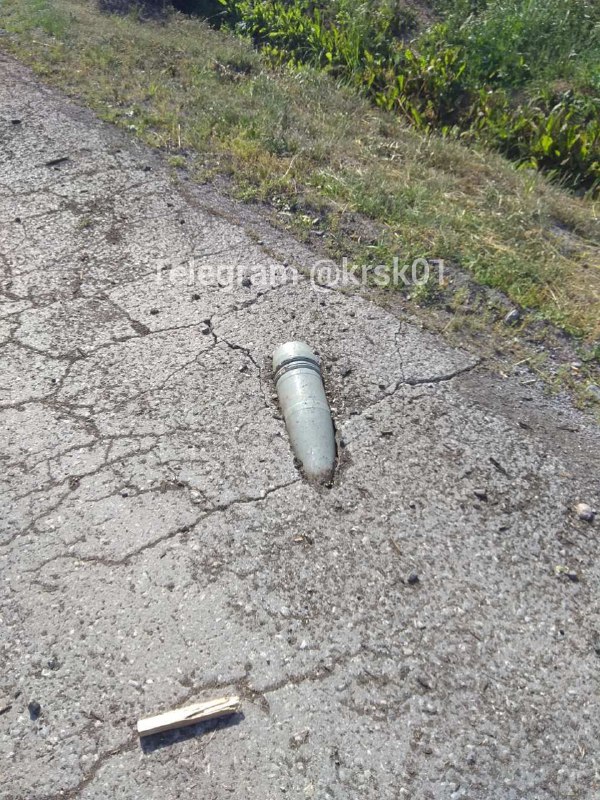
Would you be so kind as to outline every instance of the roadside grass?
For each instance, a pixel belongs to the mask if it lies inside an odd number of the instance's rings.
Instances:
[[[266,203],[282,223],[327,249],[330,255],[358,264],[391,264],[395,255],[404,264],[421,257],[444,259],[455,268],[467,271],[477,282],[502,291],[514,303],[529,309],[528,321],[547,320],[579,338],[586,354],[600,336],[600,263],[598,257],[598,204],[566,193],[531,170],[518,170],[501,156],[431,134],[420,134],[322,73],[307,67],[269,69],[249,42],[226,32],[213,30],[202,20],[171,13],[165,20],[141,20],[136,12],[123,16],[100,13],[94,2],[75,0],[0,0],[0,26],[8,33],[0,38],[0,46],[33,67],[44,79],[91,106],[103,118],[121,126],[165,152],[174,169],[186,163],[199,181],[225,177],[232,192],[242,200]],[[435,292],[425,289],[415,292],[411,302],[435,302]],[[484,327],[494,324],[502,317],[497,313],[485,318]],[[461,307],[460,291],[453,303]]]
[[[383,0],[219,0],[227,11],[226,23],[253,40],[273,64],[311,64],[352,84],[379,106],[395,112],[421,131],[440,130],[445,136],[486,143],[519,163],[542,171],[596,197],[600,192],[600,100],[597,96],[597,75],[600,70],[600,10],[595,0],[448,0],[435,6],[440,13],[435,23],[410,27],[401,3]],[[192,1],[202,15],[206,0]],[[430,10],[431,1],[420,0],[419,8]]]
[[[538,87],[553,81],[566,81],[571,89],[587,90],[600,88],[600,12],[594,0],[475,0],[436,0],[436,9],[443,15],[448,43],[465,47],[469,62],[468,70],[473,80],[486,81],[513,89],[538,81]]]

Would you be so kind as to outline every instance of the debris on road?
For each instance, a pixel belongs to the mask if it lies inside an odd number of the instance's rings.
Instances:
[[[58,157],[45,162],[45,166],[48,167],[52,167],[57,166],[69,160],[69,156],[61,156],[63,157]]]
[[[301,731],[297,733],[290,737],[289,742],[289,746],[293,749],[297,749],[308,742],[310,735],[310,729],[306,728]]]
[[[575,507],[575,511],[579,519],[584,521],[591,522],[594,520],[596,512],[591,506],[585,503],[578,503]]]
[[[491,455],[489,459],[491,463],[501,474],[502,474],[506,477],[510,477],[508,472],[502,465],[502,464],[492,456]]]
[[[331,413],[324,390],[319,362],[310,348],[304,342],[294,341],[280,345],[273,354],[273,366],[275,385],[294,454],[300,463],[307,478],[321,482],[326,482],[331,479],[334,470],[336,454],[335,437]]]
[[[575,571],[571,570],[567,567],[562,565],[556,565],[555,568],[555,573],[557,577],[564,577],[572,582],[577,583],[579,582],[579,577]]]
[[[10,710],[12,706],[12,701],[5,697],[0,697],[0,715],[1,715]]]
[[[236,696],[229,696],[206,702],[196,703],[183,708],[174,710],[152,717],[142,719],[137,722],[137,733],[142,737],[162,732],[237,713],[240,709],[240,698]]]
[[[38,719],[41,713],[41,707],[40,703],[33,699],[27,706],[30,717],[30,719],[34,721]]]

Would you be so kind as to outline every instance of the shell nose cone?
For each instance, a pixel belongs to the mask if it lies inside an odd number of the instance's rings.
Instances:
[[[278,396],[294,454],[302,466],[302,470],[306,477],[312,480],[322,482],[327,481],[332,477],[335,465],[336,451],[334,430],[330,411],[325,394],[317,359],[311,349],[304,342],[289,342],[275,349],[273,357],[273,365]]]
[[[308,426],[306,420],[299,418],[299,415],[286,421],[290,437],[291,446],[305,476],[311,480],[319,482],[328,482],[332,477],[334,472],[336,453],[334,432],[329,412],[326,410],[318,415],[313,413],[311,421]]]

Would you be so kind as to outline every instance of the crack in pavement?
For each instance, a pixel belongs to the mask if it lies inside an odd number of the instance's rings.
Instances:
[[[461,376],[473,371],[479,367],[484,363],[485,359],[481,358],[471,364],[461,368],[456,369],[444,374],[425,378],[412,378],[406,379],[402,378],[398,381],[378,399],[364,408],[354,416],[359,417],[364,416],[372,412],[376,408],[395,396],[403,388],[407,386],[434,385],[444,383],[448,383]]]
[[[7,373],[15,376],[4,421],[12,472],[6,478],[11,539],[2,544],[5,686],[42,703],[41,722],[30,724],[23,706],[0,733],[4,779],[13,797],[61,800],[104,795],[166,796],[190,791],[190,764],[203,745],[181,746],[159,758],[139,757],[128,720],[143,705],[185,701],[234,686],[248,704],[250,724],[211,739],[210,762],[219,765],[218,775],[194,768],[202,794],[222,800],[229,791],[252,800],[285,790],[289,797],[344,793],[367,800],[409,794],[451,795],[463,788],[503,800],[531,793],[531,774],[548,795],[568,797],[573,785],[594,785],[593,743],[598,740],[597,716],[578,713],[588,700],[599,617],[593,526],[573,516],[573,502],[596,502],[592,470],[582,468],[578,449],[588,445],[586,428],[554,457],[551,433],[524,435],[507,421],[511,386],[459,379],[483,365],[372,302],[377,296],[332,288],[315,296],[306,277],[319,255],[266,226],[256,209],[241,208],[209,188],[173,184],[163,161],[26,77],[25,71],[0,57],[0,101],[28,118],[7,144],[3,166],[2,218],[20,215],[25,225],[5,225],[0,234],[0,260],[10,301],[2,328]],[[283,337],[304,338],[321,352],[325,384],[338,428],[356,422],[362,441],[343,451],[333,486],[316,489],[295,472],[266,357]],[[194,258],[206,290],[153,280],[183,274]],[[427,675],[429,709],[408,700],[420,673]],[[228,294],[220,268],[230,267],[251,278]],[[71,155],[71,164],[59,173],[36,167],[52,155]],[[379,416],[393,431],[368,426],[360,417],[389,400]],[[90,727],[81,715],[92,702],[108,725]],[[310,728],[310,743],[289,745],[291,733]],[[570,776],[555,769],[575,752],[579,755]],[[567,564],[578,581],[553,573],[556,564]],[[498,790],[497,751],[503,754],[503,782]],[[298,262],[297,280],[288,280],[288,261]],[[62,663],[44,676],[50,653]],[[82,214],[93,218],[94,226],[84,232]],[[527,725],[514,715],[527,706]],[[542,400],[530,407],[545,414]]]
[[[98,300],[108,303],[121,313],[124,319],[128,321],[136,334],[120,336],[86,350],[78,347],[62,354],[53,354],[49,350],[37,347],[21,339],[18,334],[22,323],[18,322],[16,327],[0,345],[0,349],[10,345],[29,351],[53,361],[72,363],[85,360],[100,352],[131,341],[136,341],[144,337],[158,337],[163,334],[189,329],[200,329],[207,324],[216,344],[221,341],[231,348],[243,351],[252,362],[258,366],[251,353],[248,349],[230,342],[222,337],[217,338],[213,326],[212,319],[216,316],[221,321],[252,306],[268,294],[282,288],[286,288],[289,284],[282,284],[259,291],[255,297],[238,303],[233,308],[222,311],[217,311],[205,320],[153,329],[136,319],[104,291],[92,295],[86,296],[86,300]],[[34,308],[38,310],[62,306],[70,301],[57,300],[43,306],[31,306],[6,316],[18,317]],[[13,404],[2,405],[0,408],[13,408],[35,401],[36,397]]]
[[[40,796],[38,800],[75,800],[94,779],[100,770],[104,767],[112,760],[128,752],[135,750],[138,745],[138,737],[134,735],[129,737],[125,742],[104,752],[103,754],[99,755],[92,768],[75,787],[56,793]]]
[[[49,564],[62,560],[72,560],[82,563],[90,563],[108,567],[119,567],[128,564],[141,554],[181,535],[189,533],[199,524],[206,519],[214,515],[223,513],[234,507],[263,502],[271,495],[286,489],[300,482],[303,479],[299,476],[293,480],[262,490],[258,495],[237,498],[227,503],[213,505],[203,509],[193,521],[165,534],[142,545],[119,559],[113,559],[97,556],[84,556],[71,553],[62,553],[52,557],[30,569],[23,569],[24,573],[38,572]],[[42,518],[52,513],[71,493],[67,492],[53,507],[36,518],[27,531],[20,532],[1,546],[8,546],[17,538],[31,532],[32,527]],[[190,489],[185,484],[177,489]],[[77,542],[72,542],[67,546],[71,547]],[[161,491],[156,488],[149,491]]]
[[[251,670],[246,669],[244,676],[238,680],[217,680],[204,682],[194,686],[172,703],[172,708],[181,708],[210,692],[233,691],[242,699],[258,707],[263,714],[270,716],[270,705],[267,696],[291,686],[297,687],[307,683],[319,682],[334,677],[338,669],[345,666],[362,651],[364,646],[360,645],[345,652],[340,652],[333,658],[328,659],[328,664],[320,663],[311,669],[303,672],[285,676],[260,690],[251,687]],[[38,800],[75,800],[92,782],[101,770],[113,760],[126,753],[141,747],[144,752],[146,747],[137,736],[131,736],[121,744],[107,750],[99,756],[93,766],[74,787],[41,797]],[[148,738],[156,741],[160,734]],[[225,722],[214,720],[218,724],[227,724]],[[208,738],[206,745],[211,742]]]

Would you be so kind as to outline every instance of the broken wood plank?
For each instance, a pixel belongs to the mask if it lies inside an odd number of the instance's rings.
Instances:
[[[137,730],[140,737],[146,736],[198,723],[204,721],[236,713],[240,710],[240,698],[236,696],[229,696],[206,702],[196,703],[183,708],[170,711],[155,716],[142,719],[137,722]]]

